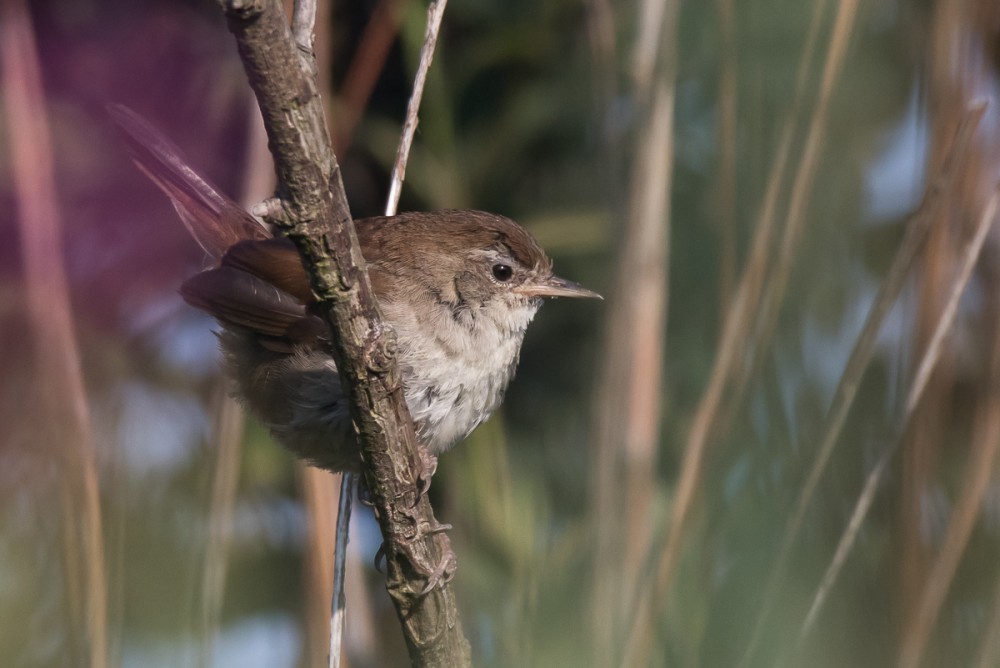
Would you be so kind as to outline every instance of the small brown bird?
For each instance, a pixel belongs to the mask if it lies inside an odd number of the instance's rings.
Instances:
[[[505,217],[473,210],[448,210],[355,220],[355,226],[372,285],[388,323],[395,329],[405,397],[420,441],[434,458],[467,436],[497,408],[514,373],[525,331],[545,297],[600,297],[596,293],[554,275],[549,258],[525,229]],[[235,381],[237,395],[285,447],[314,465],[332,471],[359,470],[359,449],[337,370],[328,348],[326,324],[314,313],[315,302],[297,250],[288,239],[276,236],[187,165],[171,142],[130,109],[116,104],[108,109],[126,136],[134,163],[169,197],[188,230],[219,265],[187,280],[180,290],[185,301],[215,317],[223,327],[220,339],[227,374]]]

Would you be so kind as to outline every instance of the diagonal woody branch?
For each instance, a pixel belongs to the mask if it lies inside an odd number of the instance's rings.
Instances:
[[[312,60],[302,56],[278,0],[221,0],[230,31],[234,34],[244,67],[261,109],[278,178],[281,208],[276,221],[300,251],[322,314],[333,335],[332,351],[359,431],[364,471],[385,544],[388,591],[398,613],[413,666],[469,666],[469,646],[462,634],[454,593],[447,582],[424,594],[423,590],[449,548],[446,535],[432,532],[438,526],[426,495],[420,495],[416,484],[422,468],[413,427],[405,402],[395,357],[393,332],[384,322],[370,284],[354,230],[338,164],[332,151]]]

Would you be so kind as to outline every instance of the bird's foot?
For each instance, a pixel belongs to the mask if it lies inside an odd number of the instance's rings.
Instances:
[[[449,524],[436,523],[431,526],[425,526],[418,529],[413,536],[400,539],[402,550],[407,556],[411,566],[416,572],[426,578],[426,584],[417,594],[418,598],[425,596],[436,588],[444,585],[452,580],[457,570],[457,558],[446,537],[438,543],[441,550],[441,556],[436,564],[431,565],[413,549],[415,543],[429,536],[446,532],[453,527]],[[388,554],[384,541],[377,551],[374,558],[374,566],[380,573],[384,573]]]
[[[421,597],[425,596],[438,587],[447,584],[454,576],[457,569],[457,557],[451,548],[449,539],[445,536],[438,542],[441,552],[437,564],[429,565],[422,559],[413,559],[413,566],[428,579],[425,586],[417,595]],[[415,536],[406,541],[411,544],[417,540],[437,534],[443,534],[452,529],[452,524],[437,523],[435,519],[435,524],[420,526]]]

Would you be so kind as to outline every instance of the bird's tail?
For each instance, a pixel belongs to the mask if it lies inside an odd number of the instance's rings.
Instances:
[[[169,197],[180,217],[191,234],[203,249],[216,259],[221,258],[228,248],[241,240],[254,239],[258,240],[272,238],[271,232],[235,202],[219,192],[217,188],[188,165],[175,145],[141,116],[129,108],[119,104],[112,104],[107,107],[110,115],[124,135],[132,160],[140,170]]]

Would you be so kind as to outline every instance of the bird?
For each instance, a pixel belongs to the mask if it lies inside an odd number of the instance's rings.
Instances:
[[[496,411],[516,370],[526,330],[546,297],[600,298],[599,294],[554,274],[550,258],[526,229],[505,216],[474,210],[453,209],[357,219],[354,224],[373,290],[387,322],[395,332],[401,381],[418,440],[428,456],[432,473],[439,455],[461,441]],[[345,395],[330,348],[330,333],[317,311],[306,271],[295,246],[225,195],[185,161],[180,150],[142,116],[121,104],[107,108],[123,135],[133,162],[170,200],[188,231],[212,259],[212,266],[183,281],[179,291],[185,302],[213,316],[222,328],[218,335],[226,375],[233,380],[235,397],[266,426],[280,444],[311,465],[334,472],[358,472],[361,453]]]

